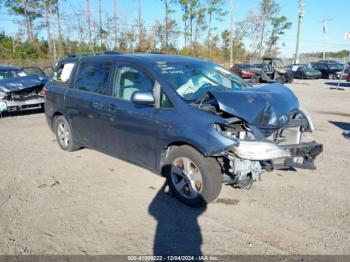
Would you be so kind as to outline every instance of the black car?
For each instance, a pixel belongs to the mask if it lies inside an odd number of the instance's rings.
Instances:
[[[310,65],[306,64],[294,64],[290,66],[291,70],[293,73],[293,77],[299,79],[317,79],[321,78],[322,75],[321,72],[315,69]]]
[[[53,77],[46,87],[45,114],[49,125],[56,135],[59,146],[66,151],[73,151],[83,147],[92,148],[134,163],[166,177],[168,185],[176,197],[183,202],[190,205],[200,205],[213,201],[218,195],[223,183],[236,187],[249,189],[254,181],[258,181],[263,172],[281,168],[298,168],[315,169],[314,160],[322,150],[322,145],[315,142],[302,140],[303,134],[313,130],[312,120],[307,112],[300,107],[298,99],[290,89],[278,83],[255,87],[229,71],[218,65],[208,61],[182,56],[154,54],[116,54],[110,55],[71,56],[59,62]]]
[[[315,69],[321,72],[322,76],[322,78],[329,79],[339,79],[341,76],[343,72],[343,65],[338,63],[315,63],[313,64],[312,65],[313,69]]]

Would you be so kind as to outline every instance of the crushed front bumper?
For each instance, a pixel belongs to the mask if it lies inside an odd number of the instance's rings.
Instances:
[[[309,142],[305,143],[290,145],[281,145],[280,147],[289,152],[290,152],[291,156],[290,158],[286,158],[282,160],[274,160],[272,161],[274,169],[297,168],[304,169],[308,169],[315,170],[316,168],[314,161],[319,154],[323,151],[323,145],[316,142]]]
[[[2,111],[6,111],[10,112],[17,111],[29,110],[32,109],[39,108],[44,104],[45,100],[43,97],[40,97],[36,98],[22,101],[10,100],[0,100],[2,105]]]

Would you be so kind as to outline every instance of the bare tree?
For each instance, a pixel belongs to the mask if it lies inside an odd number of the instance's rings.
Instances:
[[[48,45],[49,49],[49,53],[52,53],[53,50],[52,45],[51,32],[49,16],[49,9],[50,1],[48,0],[44,0],[45,19],[47,34]]]
[[[278,13],[280,9],[279,5],[272,0],[261,0],[259,8],[259,12],[261,21],[261,28],[260,33],[261,33],[259,45],[259,52],[260,56],[262,55],[263,51],[263,44],[265,36],[265,31],[267,24],[267,23],[271,21],[274,15]]]
[[[34,20],[38,18],[42,17],[41,11],[42,7],[41,2],[37,0],[0,0],[0,5],[3,4],[8,9],[9,13],[15,14],[23,17],[25,25],[27,39],[30,43],[34,41],[33,25]]]
[[[170,18],[170,15],[175,12],[174,11],[173,7],[176,3],[176,0],[161,0],[164,4],[165,11],[164,28],[164,42],[163,46],[166,50],[169,46],[169,42],[170,34],[172,29],[176,23],[175,21]]]
[[[113,0],[113,20],[114,41],[115,50],[119,49],[118,48],[118,35],[117,18],[117,0]]]
[[[211,54],[211,46],[210,41],[211,41],[212,23],[213,20],[217,20],[222,21],[222,18],[229,12],[224,11],[224,7],[226,0],[206,0],[207,10],[208,18],[208,25],[207,42],[207,46],[209,50],[210,56]]]

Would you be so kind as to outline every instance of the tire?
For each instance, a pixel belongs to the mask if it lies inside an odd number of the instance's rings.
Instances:
[[[336,78],[334,74],[329,74],[328,77],[329,80],[334,80]]]
[[[55,131],[57,141],[59,145],[64,151],[71,152],[75,151],[81,148],[80,147],[80,146],[75,143],[74,140],[71,130],[70,124],[69,123],[64,116],[59,116],[54,119],[54,133]]]
[[[167,182],[171,191],[177,199],[187,205],[197,207],[206,205],[216,199],[221,190],[223,179],[220,166],[215,158],[205,158],[200,152],[189,146],[185,145],[183,146],[170,148],[163,168],[163,175],[165,175]]]
[[[281,76],[277,78],[276,81],[277,82],[281,84],[283,84],[287,81],[286,80],[284,76]]]

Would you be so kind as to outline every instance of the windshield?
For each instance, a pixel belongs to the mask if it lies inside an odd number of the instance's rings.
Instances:
[[[196,101],[209,91],[223,89],[240,90],[245,88],[252,87],[249,83],[238,77],[229,71],[215,64],[195,64],[173,63],[159,62],[155,64],[156,69],[163,75],[165,80],[169,83],[184,100],[189,103]]]
[[[17,69],[0,69],[0,80],[10,79],[13,78],[27,76],[27,74],[21,70]]]
[[[343,70],[343,66],[339,64],[329,64],[329,68],[332,69],[339,70]]]

